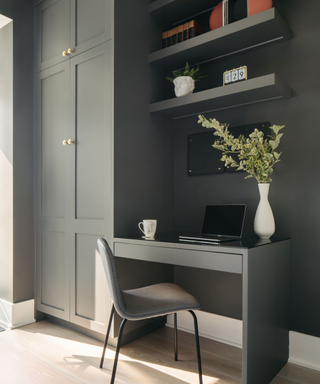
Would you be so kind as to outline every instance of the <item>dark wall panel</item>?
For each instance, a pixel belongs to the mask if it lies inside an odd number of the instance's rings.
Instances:
[[[274,0],[274,5],[293,31],[292,40],[225,59],[204,64],[200,67],[209,75],[198,84],[195,91],[221,85],[223,71],[247,64],[249,78],[255,77],[275,72],[293,89],[293,97],[287,100],[273,101],[241,108],[230,109],[213,113],[207,112],[203,115],[234,126],[269,121],[273,124],[285,125],[284,135],[281,141],[282,161],[275,166],[269,196],[276,223],[276,235],[289,235],[292,239],[291,272],[291,326],[292,330],[320,337],[320,307],[318,303],[320,295],[320,205],[318,201],[320,182],[316,157],[320,135],[319,125],[320,85],[320,77],[318,73],[320,66],[320,52],[317,46],[320,34],[320,1],[314,0],[307,3],[297,0]],[[208,131],[197,123],[197,116],[174,121],[174,183],[175,187],[174,204],[174,229],[179,230],[200,230],[203,210],[206,204],[223,203],[245,203],[248,207],[244,233],[252,233],[254,215],[259,201],[258,187],[254,179],[244,180],[244,173],[221,174],[189,177],[187,173],[187,139],[189,134]]]
[[[242,318],[242,274],[227,273],[218,271],[207,270],[194,268],[175,266],[174,271],[174,282],[182,287],[196,297],[201,304],[201,310],[219,315],[241,320]]]
[[[115,1],[115,84],[114,97],[115,181],[115,235],[119,236],[127,234],[141,233],[138,228],[138,223],[143,219],[158,219],[158,231],[171,229],[173,220],[173,132],[171,128],[171,122],[158,117],[150,116],[148,110],[150,102],[159,97],[162,91],[160,81],[163,82],[161,70],[150,67],[148,61],[148,53],[155,49],[159,39],[156,37],[161,36],[160,27],[150,16],[148,10],[148,4],[144,1],[122,1]]]

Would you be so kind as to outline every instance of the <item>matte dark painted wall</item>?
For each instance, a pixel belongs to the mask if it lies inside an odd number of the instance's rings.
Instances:
[[[244,173],[190,177],[187,173],[187,138],[189,134],[206,131],[197,122],[197,116],[176,120],[169,120],[148,115],[148,103],[174,97],[172,85],[163,78],[171,74],[148,64],[148,53],[161,48],[158,34],[166,28],[148,15],[146,2],[142,1],[131,2],[117,1],[115,23],[115,236],[138,233],[137,222],[144,218],[158,218],[159,230],[200,230],[205,205],[216,203],[246,203],[248,208],[244,233],[252,233],[254,215],[259,199],[257,183],[252,179],[244,180]],[[280,148],[283,152],[282,162],[275,166],[269,197],[276,221],[276,236],[289,235],[292,239],[291,274],[291,330],[320,337],[320,308],[318,304],[320,295],[320,228],[318,194],[320,184],[315,157],[318,151],[319,132],[320,78],[318,71],[320,67],[320,53],[317,44],[320,33],[320,2],[313,0],[307,3],[299,0],[274,0],[274,5],[293,31],[293,40],[201,65],[208,77],[197,84],[196,91],[222,85],[222,75],[224,71],[242,65],[247,65],[249,78],[276,72],[293,90],[293,98],[286,100],[274,101],[212,113],[204,113],[208,117],[213,117],[232,126],[268,121],[273,124],[286,125]],[[237,283],[235,296],[239,294]]]
[[[158,230],[163,231],[172,229],[173,217],[173,130],[165,119],[148,115],[148,111],[150,100],[163,96],[162,77],[158,74],[157,69],[151,68],[148,63],[148,53],[155,49],[155,37],[161,34],[160,26],[149,16],[147,1],[132,1],[116,0],[115,5],[115,17],[114,102],[114,166],[115,236],[136,233],[141,233],[138,228],[138,223],[144,219],[158,219]]]
[[[158,231],[169,230],[173,228],[173,132],[166,119],[150,116],[148,111],[150,99],[164,96],[162,81],[162,73],[150,67],[148,63],[148,53],[155,49],[155,36],[161,35],[160,26],[151,19],[148,10],[148,5],[144,0],[137,1],[115,0],[114,67],[114,234],[119,237],[136,233],[142,234],[138,228],[138,223],[144,219],[158,219]],[[169,266],[118,259],[118,270],[122,288],[147,285],[172,280],[173,269]],[[125,336],[130,336],[131,331],[145,325],[152,326],[153,320],[130,322],[124,332]],[[116,333],[121,320],[116,316],[114,324]]]
[[[209,76],[196,86],[196,91],[214,86],[222,85],[222,75],[225,70],[247,64],[249,78],[276,72],[293,90],[293,98],[286,100],[274,101],[212,113],[206,111],[205,116],[215,118],[219,121],[234,126],[265,121],[269,121],[273,124],[286,125],[280,148],[283,153],[281,163],[276,164],[270,190],[269,199],[276,220],[276,235],[289,235],[292,240],[291,271],[291,330],[320,337],[320,205],[318,201],[320,186],[317,156],[319,149],[320,132],[319,128],[320,84],[320,51],[318,47],[320,32],[320,2],[316,0],[305,2],[298,0],[274,0],[274,5],[293,31],[292,40],[219,61],[215,61],[200,66]],[[178,230],[200,230],[205,205],[217,203],[246,203],[248,208],[245,229],[246,234],[252,232],[254,214],[259,200],[257,184],[254,179],[244,180],[244,173],[199,176],[191,177],[187,175],[187,134],[206,131],[197,121],[197,116],[171,121],[174,132],[174,228]]]
[[[33,17],[31,0],[0,0],[0,14],[13,19],[13,138],[12,159],[13,165],[13,255],[7,255],[12,258],[13,268],[13,276],[12,295],[8,301],[15,303],[33,298],[33,174],[32,170],[33,152],[33,131],[32,126],[33,104]]]

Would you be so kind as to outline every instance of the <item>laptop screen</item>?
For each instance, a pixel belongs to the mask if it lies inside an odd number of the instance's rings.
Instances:
[[[203,222],[202,234],[211,235],[224,236],[241,237],[243,227],[246,208],[246,205],[242,204],[239,205],[236,204],[232,205],[212,205],[206,206],[205,214]]]

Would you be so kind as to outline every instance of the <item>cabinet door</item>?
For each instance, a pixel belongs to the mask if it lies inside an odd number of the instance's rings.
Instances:
[[[37,258],[37,310],[65,319],[69,319],[69,262],[67,250],[68,242],[66,230],[67,218],[66,210],[68,190],[68,181],[70,177],[66,164],[70,163],[70,153],[68,145],[62,145],[63,140],[68,140],[70,125],[68,121],[69,109],[69,63],[65,62],[48,69],[38,74],[37,81],[37,187],[36,191],[37,211],[37,240],[36,244]]]
[[[112,80],[111,40],[71,59],[71,87],[73,94],[71,98],[75,106],[72,125],[75,131],[75,142],[74,173],[70,180],[72,184],[71,188],[74,192],[71,196],[70,206],[72,219],[70,225],[70,230],[73,236],[73,251],[71,255],[71,321],[104,334],[110,311],[111,303],[108,288],[96,242],[99,236],[104,236],[110,242],[112,241],[113,215],[112,203],[113,183],[112,179],[113,159],[112,151],[113,145],[112,117],[111,113],[112,97],[111,78]]]
[[[111,39],[112,35],[112,24],[113,0],[72,0],[71,7],[71,37],[73,54],[70,56],[81,53],[91,48]]]
[[[36,7],[36,27],[37,49],[37,70],[39,71],[68,59],[68,56],[62,56],[63,51],[67,51],[71,46],[70,33],[71,26],[70,22],[71,4],[71,0],[45,0]]]

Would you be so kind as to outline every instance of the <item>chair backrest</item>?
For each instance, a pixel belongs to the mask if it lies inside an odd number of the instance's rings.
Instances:
[[[115,264],[114,256],[107,242],[104,238],[100,237],[97,241],[99,251],[102,261],[108,283],[109,288],[112,299],[116,310],[120,316],[124,318],[126,314],[124,314],[126,309],[125,302],[123,298],[119,283],[118,277]]]

